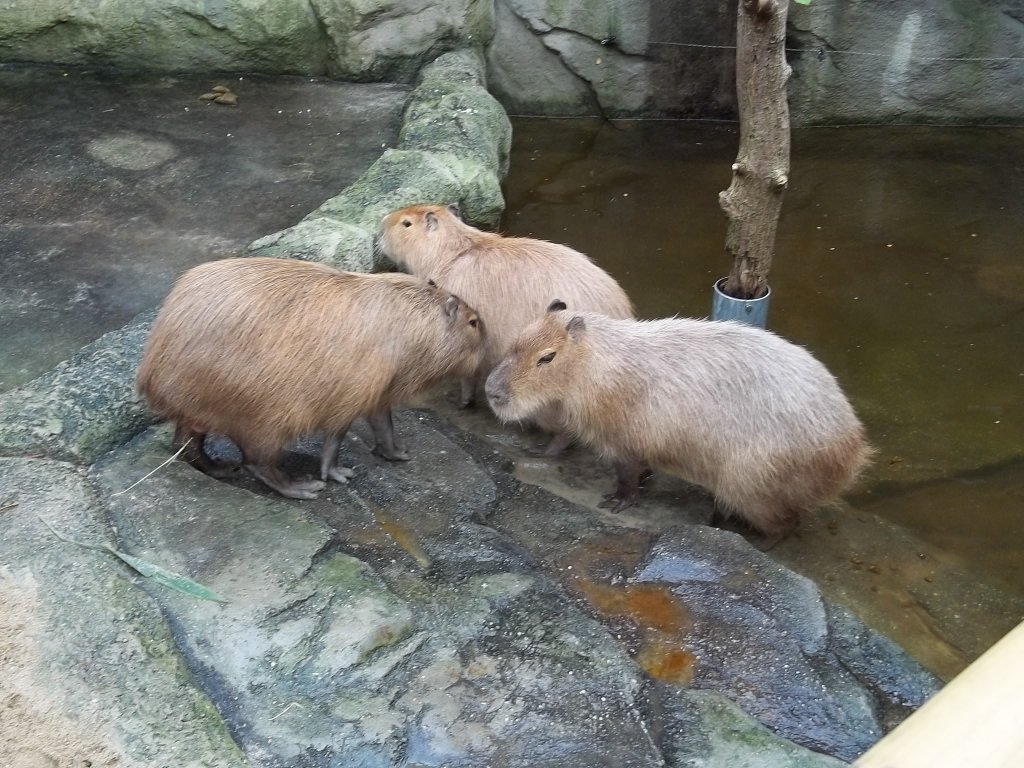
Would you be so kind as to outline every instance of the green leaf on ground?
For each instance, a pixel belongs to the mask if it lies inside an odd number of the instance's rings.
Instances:
[[[207,587],[188,578],[167,570],[154,564],[111,548],[107,547],[108,551],[130,566],[143,576],[166,587],[206,600],[224,603],[228,602],[225,598]]]
[[[229,601],[205,586],[188,578],[167,570],[152,563],[119,551],[106,544],[91,544],[77,541],[61,534],[47,521],[37,514],[39,518],[56,537],[61,540],[83,548],[108,552],[123,561],[141,575],[163,586],[201,599],[224,603]]]

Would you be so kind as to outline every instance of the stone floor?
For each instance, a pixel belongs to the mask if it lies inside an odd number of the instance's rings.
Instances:
[[[256,238],[292,225],[325,200],[353,182],[397,136],[408,88],[400,85],[340,83],[293,77],[183,75],[127,79],[105,73],[54,68],[4,66],[0,68],[0,132],[5,138],[0,162],[0,391],[11,389],[43,373],[87,343],[161,301],[178,274],[194,264],[239,252]],[[198,98],[218,84],[229,88],[238,98],[237,106],[216,105]]]

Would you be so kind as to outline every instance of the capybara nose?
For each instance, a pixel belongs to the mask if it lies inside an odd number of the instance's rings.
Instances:
[[[485,385],[485,394],[492,407],[503,405],[508,402],[508,395],[502,391],[500,387],[496,385],[496,383],[492,381],[493,377],[489,377]]]

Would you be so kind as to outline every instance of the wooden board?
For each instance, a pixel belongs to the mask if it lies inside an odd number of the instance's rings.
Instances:
[[[953,680],[914,714],[854,763],[855,768],[1024,768],[1024,623],[1013,630]]]

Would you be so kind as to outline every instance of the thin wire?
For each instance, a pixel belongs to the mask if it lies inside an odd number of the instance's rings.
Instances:
[[[836,50],[824,48],[794,48],[786,47],[787,52],[813,53],[822,56],[832,55],[836,54],[885,58],[892,58],[890,53],[847,50]],[[1017,61],[1024,61],[1024,57],[1020,56],[992,57],[937,57],[917,56],[912,59],[918,61],[994,62]],[[654,41],[649,41],[647,45],[658,45],[707,49],[736,50],[736,45],[720,45],[685,43]]]
[[[175,453],[155,468],[131,485],[120,491],[111,494],[111,496],[119,496],[133,489],[182,454],[182,453],[192,441],[192,437],[189,437],[176,453]]]

